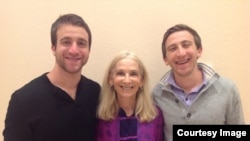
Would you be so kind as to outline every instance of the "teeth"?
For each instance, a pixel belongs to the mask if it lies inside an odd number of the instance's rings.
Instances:
[[[129,90],[133,87],[121,87],[124,89],[128,89]]]
[[[188,62],[188,60],[184,60],[180,62],[177,62],[177,64],[183,64]]]

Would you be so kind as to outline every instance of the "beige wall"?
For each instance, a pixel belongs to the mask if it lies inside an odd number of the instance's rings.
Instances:
[[[249,45],[250,25],[250,16],[249,12],[250,4],[250,0],[173,0],[88,0],[90,1],[78,0],[67,1],[59,0],[45,0],[38,2],[31,0],[20,0],[16,2],[1,0],[0,3],[0,68],[0,133],[4,126],[4,120],[9,99],[13,91],[26,83],[35,77],[51,69],[54,63],[54,59],[50,49],[50,35],[49,35],[51,23],[61,14],[68,13],[75,13],[80,15],[88,22],[93,34],[93,43],[89,62],[83,70],[83,74],[101,83],[104,70],[111,59],[116,53],[122,50],[128,50],[136,52],[144,62],[150,74],[151,84],[151,88],[169,68],[165,66],[161,57],[161,52],[160,48],[162,37],[167,28],[178,23],[185,23],[195,28],[203,39],[203,55],[199,61],[208,63],[212,66],[222,75],[234,80],[238,87],[242,98],[246,122],[250,124],[250,96],[249,92],[250,66],[250,49]],[[1,141],[3,136],[0,136]]]

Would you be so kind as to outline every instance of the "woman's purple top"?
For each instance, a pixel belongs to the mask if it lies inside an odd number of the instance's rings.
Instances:
[[[158,116],[153,120],[149,122],[139,122],[135,116],[134,115],[129,117],[126,116],[125,112],[121,109],[119,110],[118,117],[115,119],[111,121],[106,121],[99,119],[97,137],[97,141],[162,141],[163,139],[163,125],[164,127],[163,121],[163,117],[162,113],[158,107]]]

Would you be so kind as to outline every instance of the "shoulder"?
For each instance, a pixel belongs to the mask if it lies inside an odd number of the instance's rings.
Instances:
[[[85,76],[81,76],[81,82],[79,83],[81,83],[88,86],[93,87],[100,89],[100,87],[101,87],[99,83]]]
[[[235,82],[231,79],[221,76],[220,76],[218,80],[220,83],[224,83],[225,85],[229,85],[234,86],[235,84]]]
[[[159,116],[163,116],[162,110],[158,107],[160,106],[155,105],[155,106],[157,110],[157,112]]]
[[[157,121],[161,123],[163,122],[163,114],[161,109],[156,105],[155,105],[157,113],[157,115],[155,119],[155,121]]]
[[[218,77],[214,77],[209,80],[206,87],[205,88],[205,93],[210,93],[208,94],[213,95],[220,96],[216,98],[218,99],[222,99],[227,100],[227,99],[236,100],[240,99],[240,96],[238,88],[236,84],[231,79],[221,76],[216,76]]]
[[[83,77],[82,75],[81,80],[78,86],[79,90],[84,92],[85,93],[91,93],[97,95],[95,96],[99,96],[101,89],[101,88],[100,84],[95,81],[84,76]]]
[[[234,81],[228,78],[222,76],[218,76],[217,81],[214,82],[214,86],[218,88],[235,89],[237,89],[237,87]]]
[[[222,76],[216,72],[215,71],[212,67],[206,64],[202,63],[198,63],[198,66],[202,71],[204,75],[210,84],[216,83],[215,84],[223,87],[224,85],[225,87],[232,86],[236,86],[234,82],[230,79]]]
[[[51,88],[49,84],[48,80],[46,80],[46,74],[44,74],[40,76],[35,78],[18,89],[13,92],[10,99],[10,103],[15,104],[13,105],[20,104],[27,105],[27,107],[28,107],[33,104],[34,104],[34,101],[41,101],[46,100],[49,95],[49,90],[50,92]]]
[[[44,86],[45,88],[47,84],[48,85],[49,82],[46,76],[46,74],[42,74],[42,75],[37,77],[33,79],[29,82],[24,85],[20,88],[15,91],[14,94],[21,94],[25,93],[28,94],[34,92],[39,92],[40,90],[44,90]]]

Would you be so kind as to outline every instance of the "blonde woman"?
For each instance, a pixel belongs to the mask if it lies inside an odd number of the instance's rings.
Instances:
[[[100,102],[97,115],[98,115],[99,120],[97,136],[97,141],[161,141],[163,138],[163,119],[161,111],[153,103],[152,98],[149,90],[148,81],[148,75],[146,70],[142,62],[134,53],[125,51],[118,54],[111,62],[104,77],[100,99]]]

